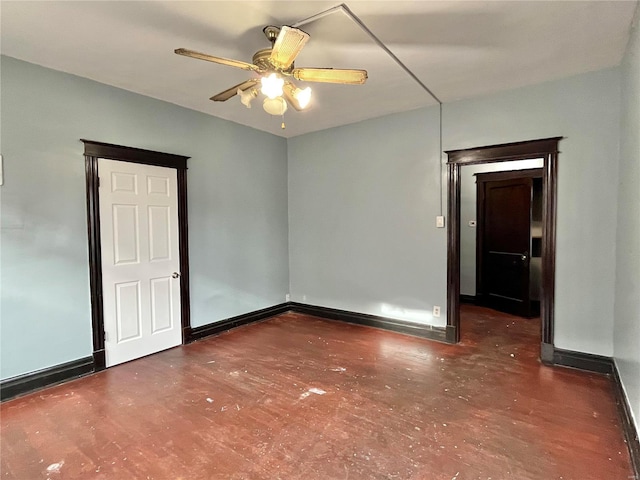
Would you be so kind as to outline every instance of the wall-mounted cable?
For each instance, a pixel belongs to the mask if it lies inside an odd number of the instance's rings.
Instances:
[[[440,215],[443,215],[443,185],[442,162],[443,135],[442,114],[442,101],[398,58],[346,4],[344,3],[328,9],[306,18],[291,26],[298,28],[304,25],[311,23],[334,13],[340,12],[344,14],[364,31],[371,39],[378,46],[419,85],[424,90],[438,103],[439,109],[439,150],[438,154],[439,170],[440,208]]]

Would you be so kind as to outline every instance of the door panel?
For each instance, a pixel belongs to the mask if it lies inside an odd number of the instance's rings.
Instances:
[[[152,333],[157,333],[172,328],[174,319],[171,314],[173,310],[171,305],[172,293],[172,277],[159,278],[151,279],[151,309]]]
[[[522,264],[521,255],[512,253],[489,251],[487,254],[488,258],[486,262],[487,268],[487,273],[486,277],[487,281],[486,290],[489,296],[493,296],[511,300],[518,302],[523,302],[521,281],[522,271]]]
[[[106,365],[111,366],[181,344],[180,299],[180,279],[171,275],[179,270],[177,175],[175,169],[109,160],[99,159],[98,163],[100,182],[99,193],[102,255],[103,306],[104,312]]]
[[[531,179],[523,179],[519,181],[485,182],[485,239],[487,248],[496,252],[521,253],[529,250],[530,229],[529,231],[531,202]]]
[[[112,218],[113,226],[113,244],[115,260],[115,264],[120,265],[124,264],[139,263],[138,222],[138,209],[137,205],[120,205],[114,204],[112,210],[113,214]]]
[[[170,260],[170,212],[168,206],[150,206],[148,210],[149,227],[149,240],[150,262],[166,260]]]
[[[128,173],[120,172],[111,172],[111,191],[114,192],[137,193],[137,175]]]
[[[147,176],[147,193],[151,195],[156,195],[169,196],[169,183],[167,178],[165,177]]]
[[[530,238],[532,178],[520,178],[505,180],[491,181],[485,176],[483,180],[478,180],[479,235],[481,248],[479,265],[481,269],[480,295],[484,303],[493,308],[525,316],[530,316],[529,282]]]
[[[116,325],[117,333],[116,342],[121,343],[136,338],[140,338],[142,328],[141,327],[140,310],[141,312],[140,297],[140,282],[136,281],[132,282],[125,282],[115,284],[116,293],[115,298],[115,305]]]

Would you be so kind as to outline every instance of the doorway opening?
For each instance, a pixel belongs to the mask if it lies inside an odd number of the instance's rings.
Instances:
[[[115,322],[126,335],[117,334],[122,344],[140,338],[145,313],[139,313],[144,302],[150,309],[148,322],[158,338],[165,335],[169,324],[179,328],[177,340],[184,344],[190,329],[188,239],[187,220],[187,190],[186,173],[188,157],[86,140],[81,140],[84,144],[86,180],[92,329],[95,371],[106,369],[106,365],[120,362],[107,362],[105,318],[105,298],[118,313]],[[110,185],[109,194],[116,193],[120,194],[144,192],[148,196],[167,197],[172,190],[177,197],[170,201],[154,202],[154,206],[125,205],[120,199],[109,209],[102,211],[114,221],[111,230],[120,229],[122,244],[116,239],[113,244],[104,246],[114,252],[114,265],[126,266],[137,263],[141,251],[148,247],[150,270],[177,254],[179,271],[160,275],[154,270],[145,281],[136,278],[121,280],[108,287],[115,287],[115,296],[121,299],[120,305],[105,295],[103,268],[103,238],[118,238],[112,235],[102,236],[101,219],[99,165],[106,166],[110,160],[122,165],[116,173],[111,172],[103,185]],[[132,164],[155,170],[138,181],[136,177]],[[175,247],[176,240],[169,231],[170,218],[177,213],[177,253]],[[149,228],[143,236],[136,233],[143,223]],[[133,308],[132,313],[123,313],[122,309],[127,303]],[[145,298],[143,282],[149,285],[147,298]],[[175,261],[167,262],[168,268],[175,270]],[[179,325],[172,324],[176,314],[180,316]],[[172,308],[178,298],[180,305],[178,309]],[[155,240],[149,237],[150,232],[156,236]],[[146,212],[137,213],[143,207]]]
[[[459,150],[447,151],[449,176],[448,185],[448,214],[449,218],[448,235],[448,297],[447,334],[450,341],[459,343],[461,330],[460,321],[461,268],[461,209],[462,167],[470,165],[494,164],[519,160],[543,159],[540,184],[541,196],[541,214],[540,233],[536,248],[539,247],[540,279],[539,305],[541,323],[540,334],[541,341],[540,358],[545,363],[553,363],[554,291],[555,269],[555,240],[558,144],[561,137]],[[531,250],[521,251],[516,258],[516,252],[502,252],[494,247],[493,254],[480,254],[482,263],[491,257],[490,261],[514,266],[514,260],[517,268],[510,271],[511,276],[516,272],[522,275],[524,265],[528,266],[531,262]],[[501,294],[500,285],[493,283],[491,287],[495,301],[501,296],[514,298],[513,282],[508,282]],[[487,293],[483,279],[479,279],[483,295]],[[513,183],[507,177],[501,186],[508,186]],[[530,184],[533,189],[533,176]],[[504,253],[499,255],[494,252]]]

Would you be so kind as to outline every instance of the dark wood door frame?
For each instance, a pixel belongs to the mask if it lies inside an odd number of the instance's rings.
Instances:
[[[562,137],[555,137],[543,139],[466,149],[446,151],[448,158],[448,234],[447,339],[452,342],[460,342],[460,317],[459,313],[460,293],[460,212],[461,192],[460,173],[462,165],[470,165],[530,159],[543,158],[543,222],[542,245],[541,327],[542,331],[541,360],[546,363],[553,364],[554,337],[555,271],[557,174],[558,144]]]
[[[84,144],[88,237],[89,243],[89,257],[91,312],[94,363],[96,372],[106,368],[104,333],[100,222],[98,160],[99,158],[172,168],[177,169],[177,182],[180,268],[181,274],[180,284],[182,344],[185,343],[190,330],[188,234],[187,203],[187,161],[189,157],[146,150],[81,139]]]

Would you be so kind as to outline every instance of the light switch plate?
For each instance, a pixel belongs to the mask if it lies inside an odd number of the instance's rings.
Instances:
[[[444,228],[445,226],[445,217],[443,216],[437,216],[436,219],[436,227],[439,228]]]

